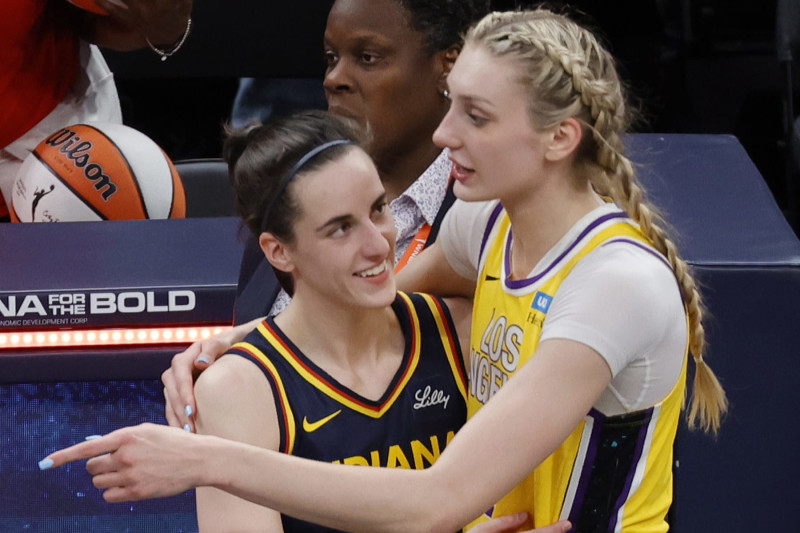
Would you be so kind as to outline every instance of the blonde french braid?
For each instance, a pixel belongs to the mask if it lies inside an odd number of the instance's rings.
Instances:
[[[712,370],[704,361],[706,346],[703,323],[704,309],[700,293],[687,263],[681,257],[665,229],[666,223],[653,205],[647,201],[644,190],[637,181],[634,166],[625,155],[621,136],[627,129],[630,121],[622,86],[613,59],[592,33],[565,17],[544,9],[523,12],[494,13],[486,17],[467,34],[466,43],[483,47],[495,55],[512,57],[525,67],[519,81],[529,90],[529,110],[534,126],[546,128],[570,117],[577,117],[584,126],[584,136],[576,161],[590,169],[590,179],[593,187],[599,194],[610,197],[639,225],[646,236],[671,264],[679,283],[689,319],[690,350],[696,365],[692,396],[688,413],[689,427],[699,427],[716,435],[728,405],[724,390]]]

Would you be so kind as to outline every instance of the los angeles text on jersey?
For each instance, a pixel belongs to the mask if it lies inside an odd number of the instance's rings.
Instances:
[[[470,395],[483,404],[496,393],[520,364],[520,352],[524,337],[524,331],[520,326],[509,321],[505,315],[497,313],[495,309],[481,336],[480,345],[476,348],[473,344],[470,348],[470,362],[469,379]]]
[[[434,435],[422,440],[414,440],[406,444],[393,444],[384,449],[370,451],[367,457],[358,455],[334,461],[332,463],[341,464],[396,468],[421,469],[429,467],[436,461],[447,444],[449,444],[455,435],[455,431],[449,431],[444,438]]]

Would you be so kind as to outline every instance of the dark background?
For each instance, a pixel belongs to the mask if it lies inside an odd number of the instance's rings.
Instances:
[[[669,133],[729,133],[737,136],[761,172],[783,211],[788,210],[787,178],[782,161],[781,104],[781,78],[775,52],[775,0],[587,0],[575,2],[549,2],[557,10],[567,5],[568,12],[594,27],[605,39],[620,61],[622,75],[641,104],[643,120],[637,127],[637,131]],[[106,52],[120,91],[125,122],[153,137],[176,160],[200,157],[218,157],[221,144],[220,125],[228,119],[239,76],[321,78],[323,70],[321,47],[325,18],[332,0],[308,0],[292,2],[261,0],[239,0],[235,4],[212,0],[197,0],[194,10],[194,29],[183,49],[164,63],[150,50],[124,54]],[[493,5],[497,10],[531,3],[495,0]]]
[[[762,174],[784,213],[790,206],[787,193],[787,173],[782,162],[781,103],[781,77],[775,51],[775,0],[587,0],[547,4],[556,9],[564,8],[603,35],[620,62],[622,76],[641,105],[643,119],[636,131],[672,133],[727,133],[736,135]],[[119,87],[125,122],[153,137],[174,160],[219,156],[221,143],[220,125],[228,119],[239,76],[321,78],[323,70],[321,47],[326,15],[332,0],[306,0],[287,2],[268,0],[239,0],[235,4],[211,0],[196,0],[193,17],[194,29],[182,50],[164,63],[149,50],[123,54],[106,52]],[[533,3],[508,0],[493,0],[493,8],[502,9]]]
[[[197,531],[194,491],[169,498],[110,504],[103,500],[101,491],[94,487],[83,460],[46,471],[38,471],[37,462],[53,451],[83,441],[86,436],[107,433],[123,426],[147,422],[165,424],[161,381],[148,380],[18,383],[0,383],[0,434],[4,440],[0,453],[0,512],[0,532],[51,533],[125,533],[129,532],[172,533],[192,533]]]

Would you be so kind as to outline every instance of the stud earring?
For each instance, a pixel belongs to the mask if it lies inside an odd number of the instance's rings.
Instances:
[[[445,89],[444,88],[443,94],[442,92],[444,98],[449,100],[450,96],[449,90]]]

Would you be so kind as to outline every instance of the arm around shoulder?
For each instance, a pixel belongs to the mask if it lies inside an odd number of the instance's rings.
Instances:
[[[475,287],[474,281],[465,278],[457,273],[450,265],[439,243],[434,243],[422,252],[397,274],[397,283],[398,289],[408,292],[423,292],[435,294],[442,296],[458,296],[472,298]]]
[[[258,318],[250,322],[236,326],[209,338],[197,341],[191,345],[185,350],[173,356],[171,365],[162,375],[162,381],[164,385],[164,394],[166,399],[165,412],[169,424],[173,426],[193,429],[193,421],[192,414],[198,412],[194,396],[194,381],[196,376],[229,350],[232,345],[243,340],[250,331],[256,328],[263,318]]]
[[[443,296],[459,296],[472,298],[475,289],[481,241],[492,215],[497,206],[497,202],[468,202],[456,201],[447,213],[443,221],[437,241],[429,246],[398,274],[398,288],[407,292],[426,292]]]
[[[173,47],[173,52],[177,51],[175,45],[185,40],[191,28],[191,13],[194,0],[151,0],[146,2],[135,0],[96,0],[98,6],[106,10],[109,15],[101,16],[86,13],[81,29],[82,37],[88,41],[103,47],[121,51],[131,51],[149,46]]]
[[[489,507],[549,455],[581,420],[611,379],[610,369],[600,355],[586,345],[567,340],[555,339],[542,342],[535,356],[460,431],[433,466],[424,470],[389,469],[327,464],[272,452],[260,447],[213,437],[199,437],[168,427],[147,425],[119,430],[97,440],[85,442],[50,455],[50,466],[105,453],[86,464],[98,488],[108,488],[104,495],[108,502],[173,495],[193,486],[214,487],[310,521],[352,531],[454,531]],[[220,380],[216,387],[229,387],[238,383]],[[498,447],[503,446],[503,459],[498,461]],[[164,465],[171,465],[166,477]]]

